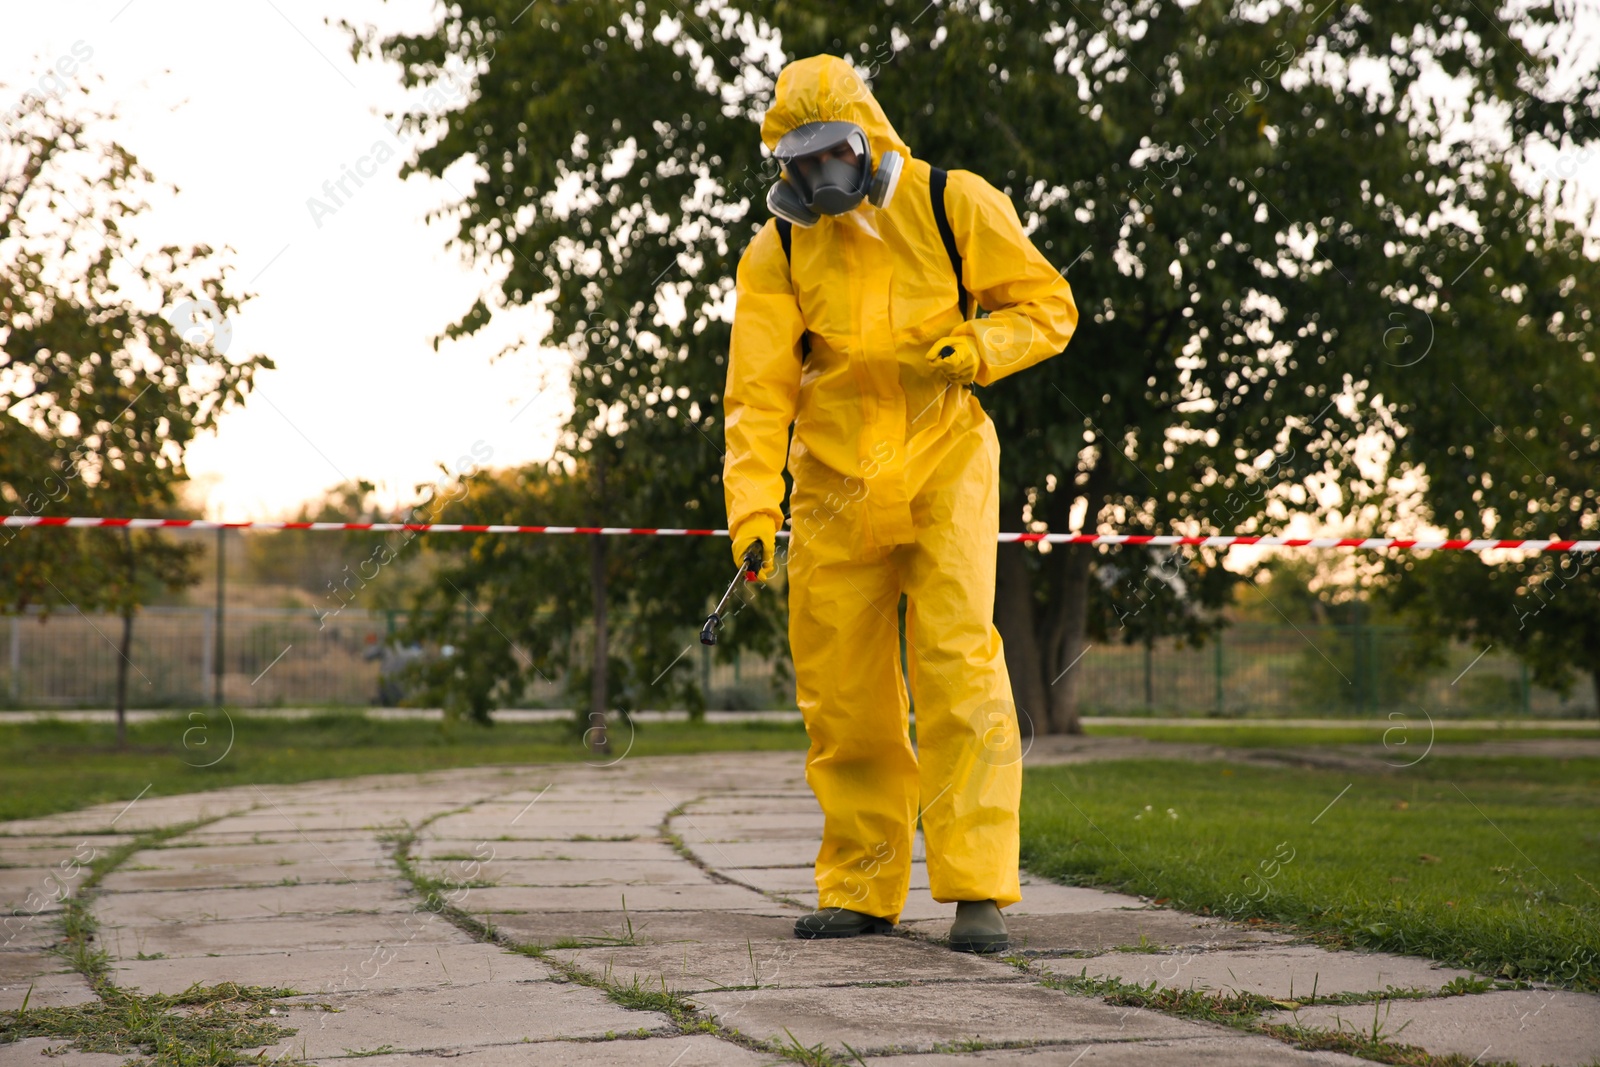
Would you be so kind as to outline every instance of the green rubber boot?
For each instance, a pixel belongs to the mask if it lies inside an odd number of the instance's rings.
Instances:
[[[1001,952],[1009,948],[1009,934],[1000,910],[993,900],[958,902],[956,917],[949,933],[950,948],[956,951],[987,954]]]
[[[823,908],[796,921],[794,930],[796,937],[806,939],[845,938],[869,933],[886,934],[893,931],[894,923],[889,920],[843,908]]]

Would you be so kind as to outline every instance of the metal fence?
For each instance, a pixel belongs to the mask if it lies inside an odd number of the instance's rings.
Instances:
[[[1236,625],[1205,646],[1096,644],[1072,669],[1079,672],[1083,707],[1086,713],[1192,715],[1231,717],[1314,715],[1372,717],[1395,711],[1447,716],[1511,715],[1578,717],[1597,715],[1593,681],[1582,677],[1567,696],[1533,685],[1522,663],[1496,650],[1450,647],[1443,664],[1421,664],[1409,630],[1398,627]],[[397,614],[348,609],[322,620],[312,609],[228,608],[221,675],[223,702],[238,707],[373,705],[397,702],[393,634],[402,620]],[[121,619],[68,613],[0,618],[0,704],[14,708],[107,708],[114,702]],[[129,666],[130,705],[146,709],[210,705],[216,682],[214,611],[197,607],[152,607],[138,614]],[[711,709],[760,710],[794,706],[793,687],[783,666],[750,654],[733,663],[714,662],[685,630],[685,642],[701,654],[697,667]],[[560,678],[532,684],[518,703],[530,707],[568,706]]]
[[[1141,645],[1094,645],[1079,664],[1081,701],[1088,713],[1194,715],[1225,717],[1307,715],[1373,717],[1395,712],[1467,717],[1477,716],[1594,717],[1598,711],[1592,678],[1580,676],[1566,695],[1533,684],[1526,666],[1519,659],[1495,650],[1454,645],[1444,648],[1442,664],[1425,662],[1413,632],[1402,626],[1239,624],[1223,629],[1219,639],[1197,648],[1161,641],[1148,649]]]
[[[220,677],[222,702],[233,707],[364,706],[397,704],[405,693],[397,669],[408,657],[392,640],[404,621],[403,613],[347,609],[321,617],[314,609],[231,608],[225,609],[222,671],[216,671],[216,612],[201,607],[148,607],[137,614],[129,662],[129,705],[138,709],[211,706]],[[122,622],[121,617],[62,612],[0,618],[0,638],[6,651],[0,662],[0,706],[18,709],[108,708],[114,706]],[[748,654],[729,664],[703,654],[697,666],[711,708],[742,710],[793,707],[792,687],[772,689],[776,664]],[[518,704],[529,707],[568,707],[561,678],[530,683]],[[685,629],[684,640],[698,648],[693,629]]]

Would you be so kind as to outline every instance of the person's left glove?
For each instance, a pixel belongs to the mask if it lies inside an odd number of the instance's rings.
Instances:
[[[925,358],[932,369],[952,384],[967,385],[973,383],[979,368],[979,356],[972,338],[965,336],[949,336],[935,343],[929,350]]]
[[[775,525],[768,515],[751,515],[732,534],[733,554],[737,565],[743,566],[744,556],[752,544],[759,543],[762,547],[762,565],[757,580],[766,581],[772,578],[775,573]]]

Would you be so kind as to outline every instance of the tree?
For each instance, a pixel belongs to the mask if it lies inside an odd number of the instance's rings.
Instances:
[[[426,143],[405,171],[440,177],[460,159],[480,160],[481,170],[463,198],[443,211],[458,221],[455,243],[494,264],[496,281],[445,335],[462,336],[483,327],[497,310],[533,305],[549,309],[553,337],[570,349],[573,410],[550,466],[472,502],[480,521],[706,527],[721,523],[721,393],[733,268],[748,236],[745,195],[719,189],[718,180],[760,161],[752,129],[743,122],[704,122],[717,97],[696,81],[697,64],[674,40],[626,36],[621,5],[534,5],[518,18],[517,6],[477,2],[443,11],[436,31],[383,37],[355,30],[354,53],[393,60],[405,85],[417,89],[470,76],[475,87],[454,110],[415,109],[400,119]],[[685,624],[698,625],[710,593],[725,586],[733,566],[726,547],[698,539],[626,540],[593,537],[577,559],[571,540],[520,539],[493,547],[459,541],[444,549],[475,565],[442,574],[438,597],[470,596],[489,645],[497,625],[537,652],[459,658],[456,698],[469,713],[486,715],[495,693],[513,692],[543,654],[564,656],[565,635],[586,619],[596,638],[585,677],[590,716],[609,713],[622,675],[699,706],[693,659],[672,642]],[[741,647],[774,648],[782,614],[776,597],[762,595],[738,616],[718,654],[736,654]],[[529,597],[550,607],[566,628],[527,630]],[[622,607],[633,621],[623,642],[613,641],[613,618]]]
[[[556,331],[579,351],[568,451],[579,456],[603,439],[617,465],[670,471],[699,516],[717,509],[712,457],[734,256],[766,215],[759,203],[774,175],[753,128],[785,59],[825,51],[853,58],[914,152],[942,166],[975,169],[1012,195],[1035,240],[1074,283],[1084,321],[1067,354],[983,392],[1003,444],[1004,529],[1273,532],[1296,510],[1380,523],[1395,515],[1390,483],[1366,461],[1374,443],[1416,449],[1421,509],[1472,527],[1485,513],[1454,504],[1452,448],[1482,435],[1482,422],[1452,394],[1452,380],[1484,397],[1528,391],[1554,363],[1574,363],[1590,350],[1593,261],[1572,257],[1574,225],[1518,181],[1518,163],[1536,143],[1570,146],[1585,134],[1591,82],[1551,87],[1564,27],[1550,8],[1498,12],[1466,0],[1361,7],[1113,0],[1089,11],[1067,2],[884,6],[810,0],[775,5],[735,0],[691,12],[672,3],[509,4],[467,0],[445,10],[434,33],[361,38],[356,48],[392,58],[415,87],[475,61],[476,93],[457,111],[411,116],[435,136],[415,167],[434,176],[461,159],[480,167],[471,192],[455,206],[460,243],[496,260],[504,279],[452,329],[474,330],[502,307],[548,301]],[[1100,550],[1002,551],[996,610],[1019,700],[1058,732],[1078,729],[1075,661],[1085,650]],[[1519,307],[1457,283],[1488,270],[1513,276]],[[1428,322],[1463,343],[1423,364],[1412,344]],[[681,500],[657,492],[633,501],[652,524],[679,520]],[[1575,281],[1556,298],[1527,285],[1556,265]],[[1487,339],[1539,351],[1537,361],[1500,358]],[[1454,80],[1450,95],[1430,96],[1438,74]],[[1506,440],[1478,447],[1509,454]]]
[[[228,359],[229,315],[243,299],[228,288],[225,268],[209,246],[151,248],[131,236],[129,221],[143,211],[153,178],[126,149],[93,133],[108,117],[90,110],[75,111],[53,96],[28,96],[0,137],[0,366],[7,385],[0,397],[0,497],[15,515],[61,514],[158,517],[176,514],[178,486],[185,482],[184,451],[196,434],[213,428],[222,412],[243,401],[257,371],[273,366],[265,356]],[[122,616],[117,697],[119,743],[124,737],[134,615],[155,589],[193,584],[193,546],[180,545],[154,531],[122,531],[7,530],[0,566],[5,611],[21,611],[31,603],[80,611],[109,610]]]

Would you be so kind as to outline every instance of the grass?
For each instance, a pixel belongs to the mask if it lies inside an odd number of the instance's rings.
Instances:
[[[267,1047],[295,1033],[268,1015],[272,998],[292,994],[292,990],[262,989],[226,984],[209,987],[195,986],[181,994],[147,996],[109,985],[98,988],[98,1001],[71,1007],[26,1008],[16,1012],[0,1012],[0,1046],[29,1037],[62,1038],[78,1051],[149,1056],[145,1063],[218,1067],[247,1063],[265,1063],[265,1059],[247,1051]]]
[[[171,1064],[177,1067],[220,1067],[265,1063],[264,1048],[296,1032],[273,1019],[273,1001],[297,993],[292,989],[243,986],[231,982],[208,987],[196,983],[181,993],[144,995],[112,984],[109,955],[96,945],[97,925],[89,905],[100,882],[136,852],[156,847],[211,820],[200,820],[145,832],[94,857],[76,894],[66,899],[58,922],[63,938],[54,950],[87,978],[98,999],[89,1003],[65,1007],[30,1007],[31,988],[18,1011],[0,1011],[0,1046],[31,1037],[61,1038],[68,1043],[45,1050],[47,1055],[62,1055],[68,1050],[135,1055],[130,1064]]]
[[[128,801],[150,785],[149,795],[168,795],[249,784],[280,784],[366,774],[417,772],[457,767],[619,758],[627,748],[627,725],[611,730],[615,755],[596,758],[588,753],[576,728],[566,723],[508,723],[487,727],[410,720],[370,721],[358,712],[332,712],[301,720],[264,718],[233,712],[231,749],[211,767],[194,766],[214,759],[226,747],[229,725],[214,714],[205,722],[206,746],[198,747],[202,735],[193,731],[201,721],[176,712],[172,718],[129,725],[129,748],[117,750],[113,725],[54,721],[0,725],[0,764],[6,767],[6,788],[0,792],[0,820],[28,818],[105,802]],[[685,723],[637,723],[629,757],[734,750],[804,750],[808,741],[799,723],[699,724]]]
[[[1028,870],[1066,882],[1113,886],[1199,913],[1280,923],[1328,943],[1422,955],[1504,979],[1546,981],[1577,989],[1600,988],[1600,759],[1448,758],[1434,756],[1408,769],[1385,773],[1163,761],[1136,761],[1030,769],[1024,784],[1022,859]]]
[[[1431,729],[1427,719],[1419,714],[1406,719],[1381,720],[1326,727],[1293,727],[1247,720],[1219,721],[1202,725],[1085,724],[1085,732],[1092,737],[1140,737],[1155,741],[1246,748],[1271,747],[1303,747],[1333,745],[1368,745],[1380,749],[1395,763],[1410,762],[1426,749],[1430,736],[1437,745],[1532,739],[1600,738],[1600,730],[1592,723],[1545,729],[1481,723],[1462,725],[1455,722],[1437,722]]]
[[[1405,1026],[1390,1031],[1387,1026],[1389,1009],[1394,999],[1414,999],[1428,994],[1424,991],[1387,990],[1383,993],[1299,998],[1295,1001],[1280,1001],[1254,993],[1162,987],[1155,981],[1143,985],[1109,977],[1093,977],[1082,971],[1077,975],[1059,975],[1047,972],[1040,976],[1043,985],[1078,995],[1097,997],[1110,1005],[1155,1011],[1178,1017],[1224,1025],[1243,1030],[1265,1033],[1300,1049],[1335,1051],[1399,1067],[1516,1067],[1511,1061],[1472,1059],[1460,1054],[1433,1054],[1397,1040]],[[1374,1021],[1369,1029],[1335,1029],[1301,1026],[1297,1020],[1288,1024],[1263,1023],[1263,1016],[1280,1009],[1293,1011],[1304,1005],[1370,1002]],[[1462,995],[1485,992],[1487,984],[1456,981],[1445,995]]]

